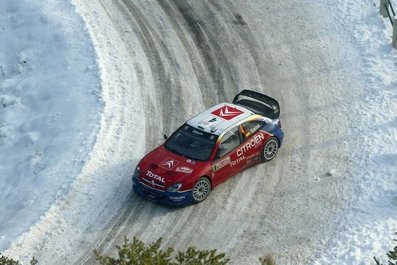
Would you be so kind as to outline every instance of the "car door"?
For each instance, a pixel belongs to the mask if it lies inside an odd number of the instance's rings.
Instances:
[[[215,185],[223,181],[240,170],[245,167],[245,163],[246,163],[244,155],[241,155],[238,150],[241,144],[242,139],[240,134],[239,127],[235,127],[224,134],[221,138],[216,152],[216,156],[212,164],[213,180]]]
[[[242,134],[243,142],[240,149],[239,154],[244,156],[246,160],[246,164],[247,166],[255,164],[260,162],[261,158],[261,154],[266,137],[265,133],[260,130],[265,124],[265,122],[260,120],[254,120],[252,121],[248,121],[240,125],[240,130]]]

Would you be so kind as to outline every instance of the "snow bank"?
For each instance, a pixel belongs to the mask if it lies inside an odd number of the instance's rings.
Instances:
[[[352,138],[350,142],[354,156],[354,167],[350,176],[355,183],[351,204],[343,222],[335,233],[335,237],[331,238],[327,247],[314,264],[372,264],[374,255],[386,264],[386,252],[394,248],[397,229],[397,77],[397,50],[393,49],[391,43],[392,30],[388,19],[383,19],[379,13],[379,4],[375,5],[373,1],[351,2],[340,1],[338,18],[341,23],[346,25],[346,34],[352,36],[351,40],[361,49],[362,70],[360,74],[365,81],[367,85],[363,95],[358,95],[357,100],[352,102],[352,112],[351,128]]]
[[[8,247],[15,237],[25,231],[44,214],[57,197],[63,196],[68,190],[71,182],[80,171],[93,144],[98,130],[101,109],[100,88],[95,52],[81,17],[77,15],[72,5],[67,1],[43,1],[23,0],[19,1],[1,0],[0,5],[0,91],[0,229],[0,252]]]

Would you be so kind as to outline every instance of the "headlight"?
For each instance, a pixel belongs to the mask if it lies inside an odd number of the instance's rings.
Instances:
[[[180,189],[182,185],[181,183],[177,183],[177,184],[170,186],[167,191],[170,192],[176,192],[180,190],[178,189]]]

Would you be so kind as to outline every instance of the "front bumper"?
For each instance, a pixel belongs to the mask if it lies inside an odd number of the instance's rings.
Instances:
[[[151,201],[162,204],[170,205],[175,206],[186,205],[192,203],[192,191],[177,192],[173,192],[163,191],[157,190],[140,182],[136,176],[132,176],[132,187],[135,192]]]

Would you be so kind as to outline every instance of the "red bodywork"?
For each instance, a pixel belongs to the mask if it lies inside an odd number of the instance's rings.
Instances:
[[[171,186],[177,183],[183,183],[180,192],[191,190],[200,177],[207,177],[211,180],[212,188],[216,186],[238,172],[245,168],[261,161],[261,153],[263,146],[272,135],[265,131],[259,130],[245,140],[240,131],[240,145],[220,158],[215,158],[221,139],[218,139],[208,161],[202,161],[192,160],[174,153],[166,149],[163,144],[145,156],[139,164],[141,170],[140,175],[140,182],[151,188],[158,190],[165,191]]]
[[[165,143],[148,154],[139,163],[132,178],[133,189],[139,194],[149,199],[173,205],[179,205],[203,201],[208,195],[211,190],[219,184],[238,172],[252,165],[262,161],[266,162],[272,160],[276,154],[283,141],[284,134],[279,120],[280,110],[278,102],[269,96],[250,90],[244,90],[234,97],[233,103],[221,103],[191,118],[170,136]]]

